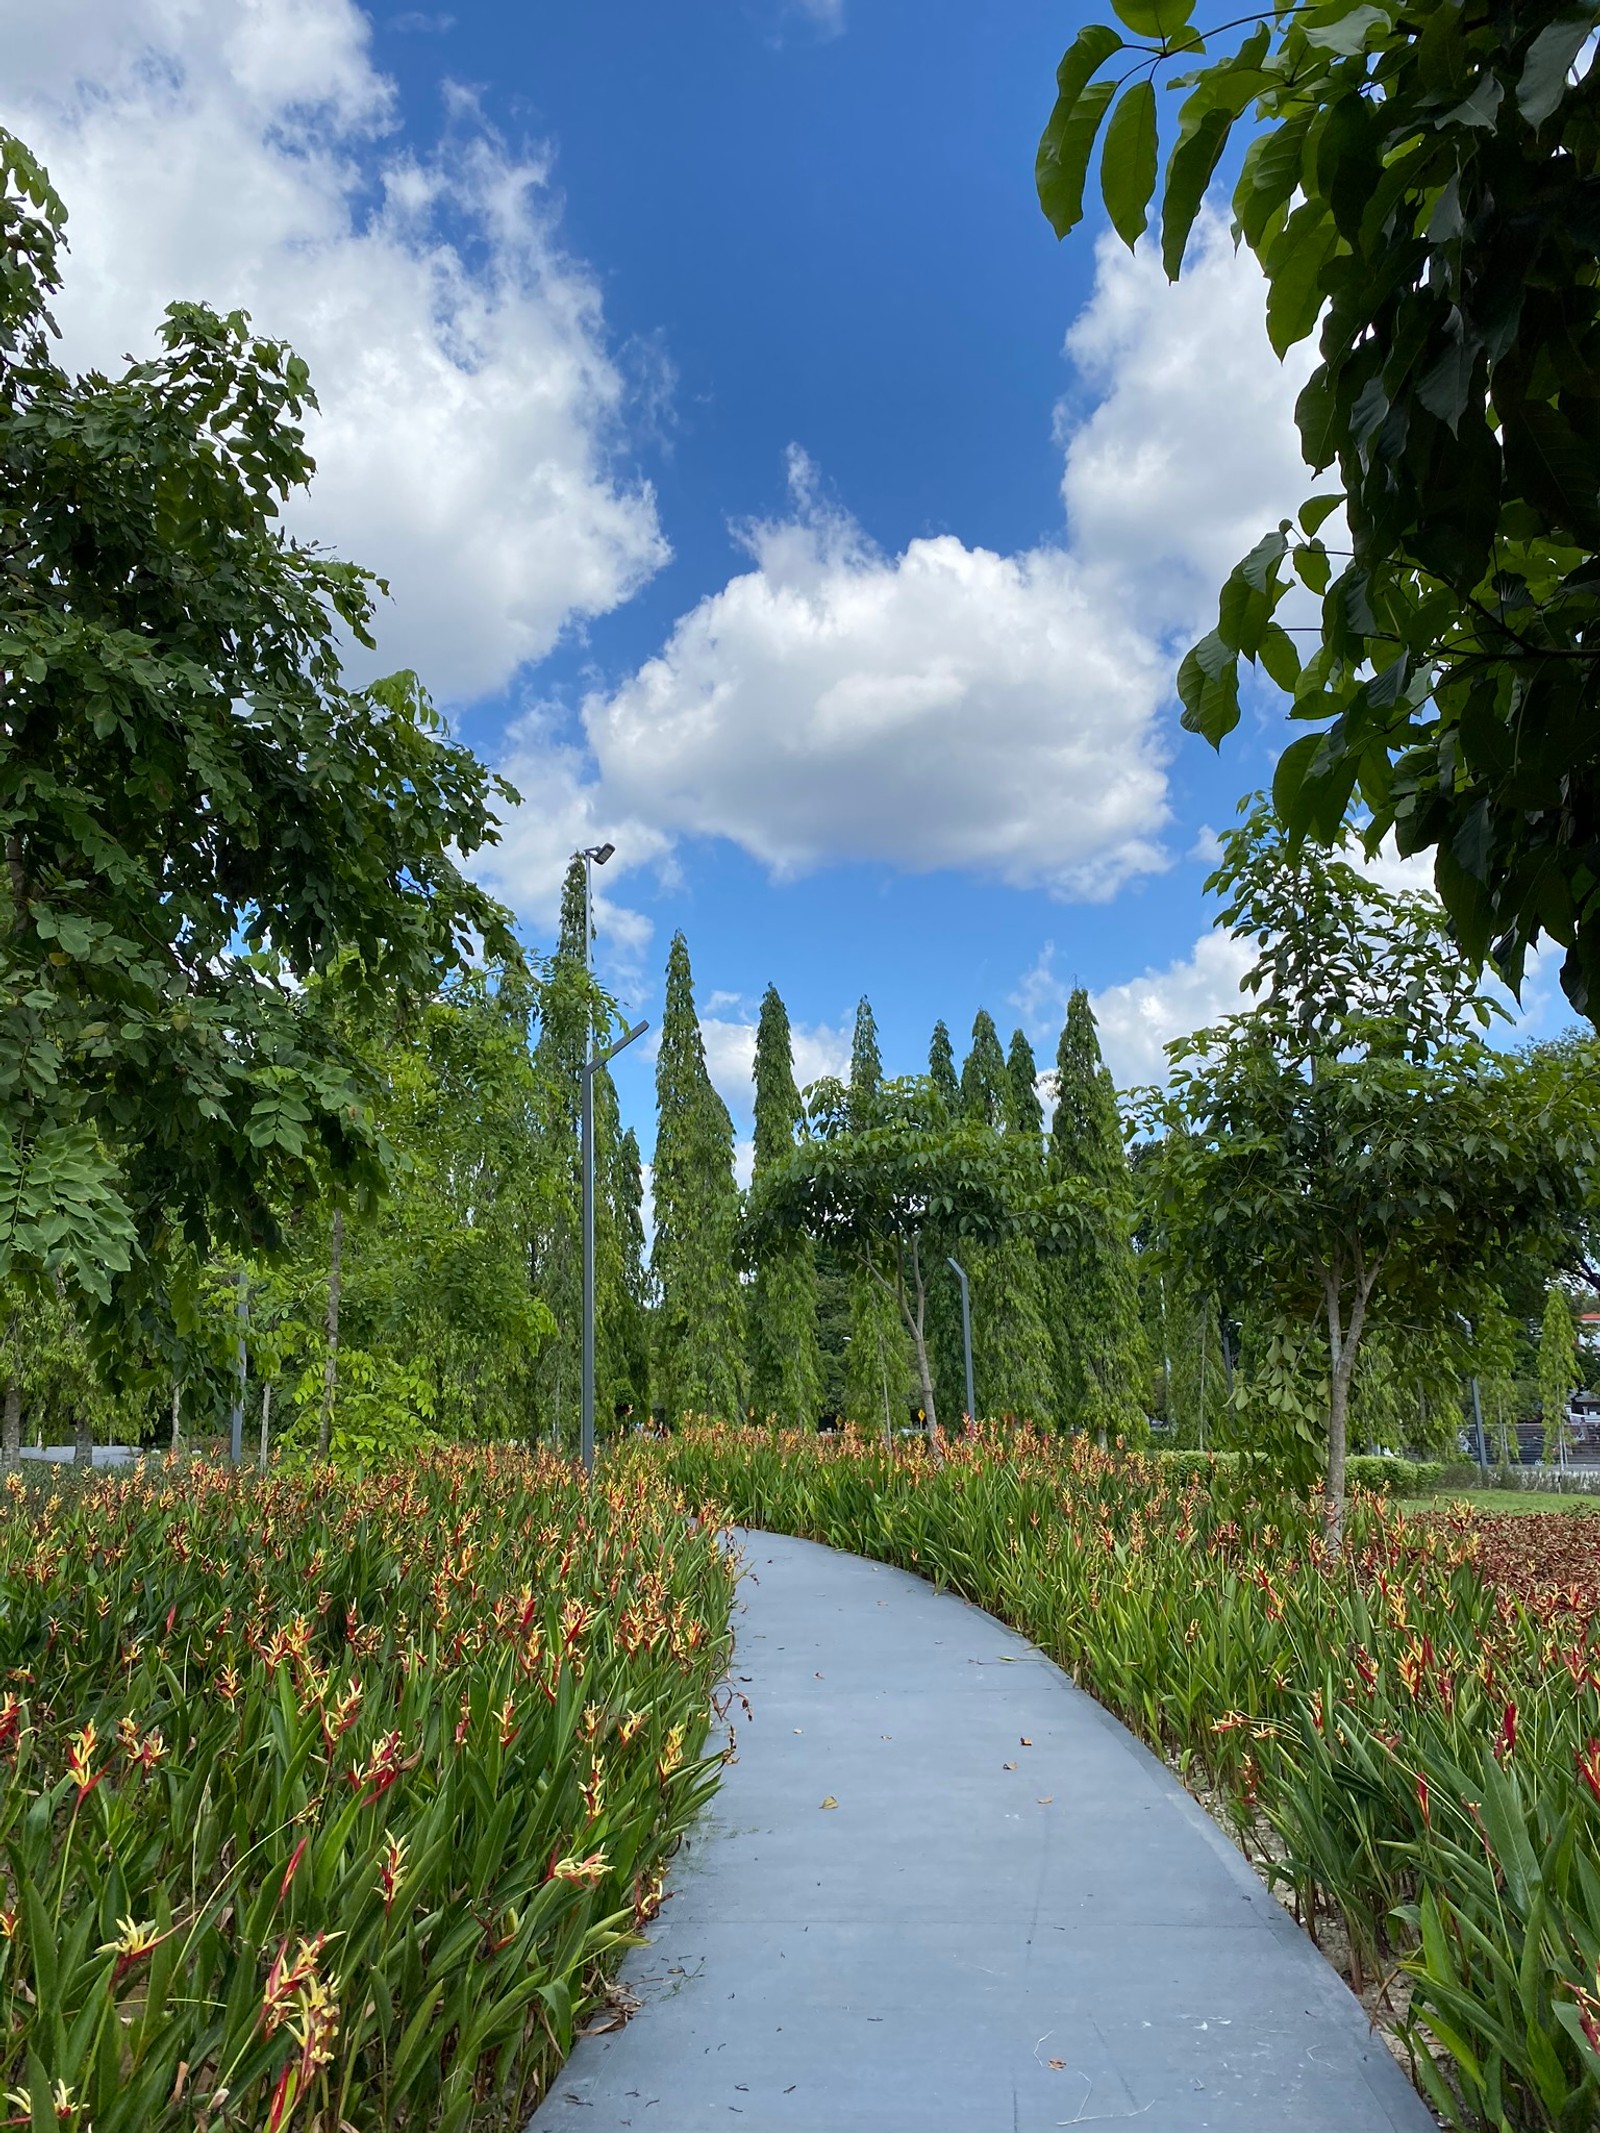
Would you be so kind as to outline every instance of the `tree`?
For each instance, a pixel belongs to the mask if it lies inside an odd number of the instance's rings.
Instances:
[[[906,1389],[914,1374],[909,1345],[895,1298],[864,1264],[852,1263],[849,1276],[848,1317],[842,1392],[845,1414],[859,1423],[903,1410]],[[862,1127],[876,1116],[883,1085],[881,1055],[873,1010],[865,995],[857,1003],[847,1095],[850,1116]]]
[[[1056,1410],[1064,1427],[1091,1431],[1100,1439],[1143,1436],[1145,1419],[1140,1393],[1147,1361],[1133,1248],[1134,1198],[1114,1088],[1101,1058],[1094,1015],[1083,987],[1072,993],[1057,1052],[1055,1101],[1047,1157],[1047,1176],[1058,1185],[1074,1184],[1094,1213],[1048,1264],[1048,1306],[1055,1340]]]
[[[1562,1458],[1568,1441],[1567,1415],[1570,1396],[1581,1380],[1577,1365],[1576,1336],[1571,1305],[1562,1287],[1553,1283],[1547,1292],[1538,1348],[1537,1370],[1543,1427],[1543,1458],[1554,1463]]]
[[[583,1070],[594,1046],[610,1039],[617,1019],[613,1004],[590,975],[587,882],[584,860],[575,856],[564,878],[556,949],[540,998],[540,1030],[534,1053],[545,1157],[552,1188],[533,1246],[538,1290],[555,1320],[555,1336],[543,1347],[538,1366],[539,1403],[559,1437],[563,1415],[576,1419],[580,1395],[582,1340],[581,1111]],[[620,1163],[620,1117],[614,1084],[604,1066],[594,1076],[596,1413],[609,1418],[619,1401],[635,1306],[626,1289],[620,1196],[630,1190]]]
[[[975,1396],[983,1413],[1050,1423],[1054,1412],[1050,1340],[1038,1253],[1030,1237],[1013,1231],[988,1244],[975,1239],[964,1260],[970,1279]],[[1019,1095],[991,1016],[981,1008],[973,1022],[971,1045],[960,1076],[961,1114],[1006,1136],[1020,1176],[1040,1184],[1038,1130],[1029,1133],[1025,1106],[1021,1133],[1014,1130]]]
[[[965,1408],[965,1352],[959,1286],[948,1264],[931,1268],[928,1275],[927,1340],[936,1395],[943,1411],[957,1414]],[[961,1112],[960,1084],[948,1027],[942,1019],[935,1024],[930,1043],[928,1073],[931,1095],[952,1122]]]
[[[655,1226],[652,1266],[658,1293],[658,1389],[670,1423],[691,1412],[730,1418],[742,1409],[739,1380],[743,1332],[743,1304],[734,1257],[740,1203],[733,1170],[733,1127],[726,1108],[709,1079],[695,1006],[687,945],[680,931],[670,946],[657,1072],[658,1129],[653,1174]]]
[[[821,1402],[821,1365],[818,1342],[816,1267],[810,1240],[799,1236],[784,1239],[756,1267],[749,1295],[750,1397],[758,1417],[776,1416],[786,1428],[814,1427]],[[786,1158],[804,1121],[804,1108],[794,1079],[791,1032],[787,1011],[774,985],[763,996],[757,1030],[753,1074],[755,1084],[753,1178]]]
[[[1060,235],[1081,219],[1085,170],[1109,108],[1099,174],[1110,219],[1130,246],[1144,230],[1158,175],[1156,73],[1175,61],[1183,97],[1159,210],[1164,267],[1176,280],[1197,209],[1238,120],[1254,117],[1233,200],[1235,225],[1268,278],[1267,330],[1279,355],[1321,325],[1320,358],[1296,411],[1307,467],[1336,468],[1338,486],[1264,537],[1223,589],[1217,629],[1186,657],[1179,678],[1186,725],[1217,743],[1238,720],[1238,660],[1260,663],[1312,729],[1284,751],[1273,792],[1288,825],[1332,842],[1353,796],[1367,809],[1371,844],[1393,828],[1402,851],[1433,851],[1439,892],[1469,957],[1490,953],[1515,984],[1528,948],[1545,932],[1567,948],[1562,981],[1575,1006],[1591,1015],[1600,996],[1600,746],[1594,714],[1600,646],[1600,422],[1592,382],[1600,367],[1600,232],[1587,208],[1600,173],[1600,77],[1578,57],[1597,24],[1593,7],[1534,0],[1472,11],[1437,0],[1394,0],[1382,7],[1305,0],[1232,18],[1239,41],[1209,58],[1189,0],[1120,0],[1118,29],[1086,27],[1064,58],[1036,166],[1041,203]],[[1295,581],[1322,597],[1320,641],[1304,661],[1275,613]],[[1320,530],[1342,502],[1350,547],[1331,547]]]
[[[1489,1287],[1503,1266],[1534,1246],[1554,1256],[1570,1249],[1600,1145],[1583,1091],[1532,1065],[1489,1052],[1476,1035],[1482,1004],[1463,986],[1438,905],[1426,930],[1352,868],[1276,833],[1259,810],[1229,834],[1216,880],[1228,886],[1238,930],[1255,935],[1265,912],[1294,934],[1286,943],[1274,932],[1254,974],[1259,1004],[1171,1048],[1173,1081],[1149,1103],[1150,1120],[1165,1137],[1160,1166],[1159,1246],[1170,1268],[1203,1269],[1216,1295],[1249,1295],[1267,1323],[1253,1355],[1258,1406],[1275,1409],[1279,1452],[1316,1444],[1324,1471],[1324,1539],[1335,1552],[1341,1546],[1350,1404],[1363,1345],[1374,1333],[1441,1326],[1466,1294]],[[1365,958],[1346,956],[1352,902],[1366,940]],[[1318,913],[1339,914],[1324,943]]]
[[[166,311],[160,355],[114,376],[71,376],[53,360],[47,301],[59,285],[65,210],[22,143],[0,133],[0,664],[6,676],[0,751],[0,1276],[43,1292],[60,1275],[103,1345],[129,1339],[144,1295],[222,1246],[277,1250],[287,1214],[330,1178],[353,1190],[384,1183],[383,1153],[359,1065],[332,1019],[303,1012],[304,987],[321,973],[364,998],[429,997],[478,945],[515,960],[507,915],[465,876],[461,862],[495,836],[492,802],[510,791],[444,733],[414,675],[352,690],[340,672],[344,637],[367,645],[378,580],[283,532],[278,509],[311,478],[299,419],[314,402],[304,363],[234,315],[178,303]]]
[[[927,1343],[928,1274],[947,1254],[1017,1235],[1052,1241],[1078,1220],[1069,1195],[1048,1192],[1028,1170],[1004,1135],[982,1121],[951,1117],[926,1077],[883,1082],[869,1111],[836,1081],[822,1081],[810,1093],[809,1135],[753,1184],[743,1231],[746,1251],[756,1258],[782,1237],[803,1234],[841,1254],[891,1299],[912,1348],[929,1439],[938,1447],[938,1411]]]

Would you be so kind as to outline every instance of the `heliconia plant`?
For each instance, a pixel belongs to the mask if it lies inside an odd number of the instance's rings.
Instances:
[[[466,2128],[521,2123],[602,1985],[602,1966],[653,1912],[668,1851],[714,1782],[719,1758],[702,1754],[711,1692],[724,1663],[733,1569],[714,1532],[666,1478],[637,1467],[585,1488],[577,1471],[551,1457],[484,1449],[438,1451],[401,1470],[345,1481],[326,1470],[257,1482],[200,1465],[172,1478],[104,1479],[71,1494],[31,1495],[14,1479],[0,1525],[0,1988],[7,2123],[109,2133],[170,2129]]]
[[[1589,2133],[1600,2116],[1600,1523],[1581,1516],[1483,1517],[1464,1508],[1418,1518],[1355,1491],[1342,1554],[1324,1544],[1313,1507],[1245,1469],[1176,1472],[1161,1459],[990,1425],[948,1441],[940,1464],[914,1446],[891,1457],[875,1439],[700,1428],[640,1457],[659,1459],[686,1494],[744,1523],[795,1533],[903,1566],[957,1591],[1020,1628],[1193,1782],[1203,1779],[1313,1933],[1337,1919],[1348,1938],[1352,1983],[1410,1987],[1403,2029],[1419,2086],[1449,2125],[1518,2133]]]

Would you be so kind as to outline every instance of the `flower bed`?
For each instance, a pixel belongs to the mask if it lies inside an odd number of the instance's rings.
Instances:
[[[4,1901],[0,1908],[0,1981],[9,2123],[135,2133],[152,2128],[459,2128],[520,2123],[598,1989],[600,1961],[652,1911],[666,1853],[714,1781],[718,1760],[698,1756],[725,1647],[731,1572],[714,1534],[664,1479],[635,1468],[587,1491],[569,1466],[505,1451],[451,1451],[361,1482],[321,1474],[256,1483],[203,1467],[173,1479],[104,1480],[47,1500],[13,1485],[0,1536]]]
[[[989,1429],[950,1444],[940,1466],[917,1451],[893,1460],[878,1439],[823,1440],[732,1430],[691,1432],[658,1456],[686,1491],[744,1523],[803,1535],[908,1567],[971,1598],[1031,1636],[1095,1696],[1224,1803],[1242,1831],[1265,1824],[1276,1837],[1268,1869],[1312,1930],[1331,1910],[1347,1931],[1354,1984],[1399,1965],[1410,1977],[1409,2036],[1419,2085],[1453,2124],[1589,2133],[1600,2119],[1600,1657],[1595,1614],[1600,1568],[1589,1520],[1409,1517],[1358,1495],[1344,1559],[1329,1561],[1304,1503],[1250,1501],[1226,1474],[1179,1476],[1167,1461]]]

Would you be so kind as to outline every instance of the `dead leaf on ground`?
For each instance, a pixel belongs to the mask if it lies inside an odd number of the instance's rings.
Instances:
[[[1020,1745],[1024,1747],[1031,1747],[1033,1743],[1030,1737],[1020,1737]]]
[[[1014,1762],[1006,1762],[1002,1767],[1007,1771],[1015,1771],[1019,1766]]]
[[[1045,1805],[1053,1803],[1053,1795],[1039,1797],[1037,1804]]]
[[[839,1804],[835,1796],[829,1795],[820,1804],[822,1809],[826,1810],[831,1809],[836,1809]]]
[[[1048,2067],[1053,2070],[1064,2070],[1066,2063],[1063,2059],[1054,2058],[1047,2062]]]

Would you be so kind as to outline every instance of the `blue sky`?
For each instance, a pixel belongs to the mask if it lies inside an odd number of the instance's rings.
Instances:
[[[72,211],[73,275],[60,313],[71,352],[103,363],[143,344],[169,295],[243,304],[307,354],[323,394],[318,483],[296,523],[391,576],[383,661],[415,664],[463,731],[525,794],[489,873],[536,944],[548,939],[562,861],[575,845],[610,837],[601,967],[632,1007],[654,1017],[669,935],[687,931],[715,1071],[737,1112],[760,991],[778,982],[812,1073],[836,1062],[859,994],[873,998],[891,1067],[919,1066],[936,1016],[962,1036],[979,1004],[1051,1050],[1067,984],[1090,986],[1119,1078],[1150,1076],[1163,1041],[1229,1006],[1243,959],[1208,930],[1205,838],[1268,773],[1282,726],[1264,699],[1220,757],[1178,732],[1169,678],[1230,563],[1305,493],[1289,418],[1301,358],[1280,373],[1261,335],[1260,282],[1213,222],[1179,291],[1108,242],[1100,216],[1058,247],[1033,202],[1030,162],[1061,50],[1093,8],[922,0],[613,0],[605,8],[479,0],[402,12],[334,0],[63,0],[49,12],[0,0],[11,73],[0,114],[45,154]],[[618,1066],[624,1108],[647,1124],[648,1065]],[[1535,988],[1539,1021],[1561,1021],[1548,973]]]

